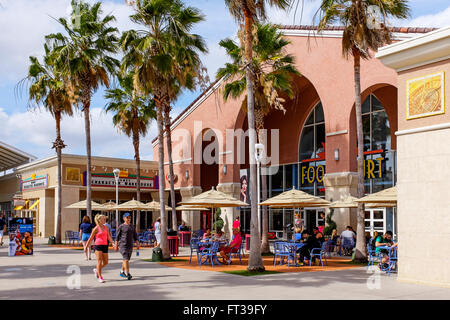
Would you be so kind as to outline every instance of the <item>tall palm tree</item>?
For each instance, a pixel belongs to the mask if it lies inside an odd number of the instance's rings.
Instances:
[[[105,108],[106,112],[114,112],[113,118],[113,122],[116,127],[128,136],[132,138],[135,153],[136,169],[136,176],[137,184],[136,189],[137,195],[136,200],[141,201],[140,186],[140,154],[139,150],[140,142],[140,136],[145,137],[151,120],[156,118],[156,113],[153,100],[147,95],[141,95],[135,89],[133,83],[133,74],[129,73],[123,77],[118,74],[118,79],[120,86],[114,89],[107,90],[104,97],[109,100]],[[140,231],[140,214],[138,210],[136,221],[136,228]]]
[[[48,46],[44,44],[45,54],[42,64],[36,57],[30,56],[30,64],[27,78],[26,79],[30,84],[28,92],[31,106],[38,107],[41,103],[47,111],[54,117],[56,125],[56,138],[52,148],[56,149],[57,159],[57,178],[58,183],[57,194],[58,200],[55,238],[57,243],[61,243],[62,209],[62,149],[66,146],[61,137],[61,121],[62,115],[72,116],[73,112],[72,106],[73,98],[69,95],[65,84],[66,82],[61,73],[57,71],[51,58],[51,52]]]
[[[253,57],[252,61],[254,73],[253,84],[255,95],[255,119],[258,143],[264,143],[262,132],[264,128],[264,118],[271,110],[275,109],[285,111],[284,105],[284,100],[280,95],[280,93],[292,98],[294,94],[292,87],[292,81],[294,76],[300,74],[294,65],[294,59],[292,55],[286,53],[286,47],[290,42],[284,38],[281,32],[274,25],[256,23],[257,28],[253,45]],[[244,55],[244,48],[230,39],[225,39],[218,44],[224,48],[232,61],[217,71],[217,78],[227,77],[228,81],[224,85],[223,96],[225,101],[230,97],[239,99],[246,90],[246,82],[243,57]],[[265,253],[269,252],[268,231],[268,221],[267,208],[264,206],[262,221],[262,236],[261,251]],[[263,195],[262,202],[266,199],[267,185],[267,179],[262,179],[261,187]],[[242,109],[247,113],[247,96],[242,101]]]
[[[246,73],[248,122],[249,134],[249,154],[252,160],[255,149],[256,138],[255,125],[253,71],[252,59],[253,55],[253,28],[255,21],[266,19],[266,4],[286,10],[290,7],[292,0],[225,0],[225,3],[229,9],[230,13],[241,26],[243,30],[244,44],[244,57]],[[251,178],[250,183],[251,213],[251,235],[252,239],[251,243],[248,270],[257,272],[265,270],[262,259],[260,242],[261,238],[257,225],[258,218],[256,190],[256,178],[257,174],[256,165],[251,159],[250,163],[250,174]]]
[[[125,53],[122,65],[122,71],[133,70],[135,74],[134,83],[139,90],[145,94],[152,92],[157,112],[158,136],[159,192],[161,207],[161,247],[164,257],[169,259],[170,255],[167,238],[167,217],[165,212],[164,193],[165,188],[164,173],[164,110],[170,110],[171,103],[176,97],[180,89],[194,85],[197,72],[200,66],[199,52],[206,52],[206,47],[202,38],[198,35],[191,33],[193,26],[204,19],[196,8],[185,6],[180,0],[138,0],[134,2],[135,13],[129,17],[134,22],[144,27],[144,30],[131,30],[123,33],[121,40],[121,46]]]
[[[87,160],[87,173],[86,177],[87,195],[87,214],[91,217],[91,148],[90,125],[90,108],[92,96],[101,84],[109,88],[109,78],[119,65],[119,61],[112,56],[118,51],[118,45],[117,28],[110,27],[110,23],[116,20],[111,14],[102,18],[101,1],[91,5],[79,0],[72,0],[72,16],[70,22],[63,18],[58,19],[66,34],[60,33],[52,34],[46,37],[48,42],[52,44],[54,48],[53,58],[59,71],[65,75],[74,91],[79,97],[78,101],[81,105],[84,115],[85,125]]]
[[[386,24],[386,19],[391,16],[396,18],[405,19],[409,16],[410,10],[406,0],[322,0],[321,5],[316,15],[320,14],[318,29],[319,33],[329,25],[338,22],[344,26],[342,42],[342,52],[344,57],[348,59],[349,55],[353,56],[356,122],[358,150],[358,197],[364,196],[364,152],[361,98],[360,72],[361,68],[360,63],[361,59],[368,59],[371,55],[371,51],[377,51],[379,47],[391,42],[391,31]],[[359,203],[357,211],[357,235],[355,260],[363,261],[367,259],[364,226],[364,211],[363,204]],[[374,6],[379,8],[380,16],[376,17],[370,14],[369,6]],[[374,19],[381,21],[378,25]]]

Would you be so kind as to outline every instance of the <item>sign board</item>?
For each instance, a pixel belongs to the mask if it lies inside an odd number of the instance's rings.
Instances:
[[[20,199],[13,199],[13,207],[21,206],[25,206],[26,202],[26,200]]]
[[[8,234],[9,240],[9,250],[8,255],[11,256],[29,255],[33,255],[33,218],[9,218],[9,230]]]
[[[96,187],[115,187],[116,185],[114,175],[106,174],[92,174],[91,179],[91,186]],[[135,176],[130,176],[128,177],[120,177],[118,184],[119,188],[130,188],[135,189],[137,185],[137,180]],[[155,189],[154,178],[146,177],[140,177],[140,189]]]
[[[48,175],[38,176],[34,176],[32,177],[21,181],[21,191],[28,191],[33,190],[44,189],[48,187]]]
[[[441,114],[445,113],[444,88],[445,88],[444,81],[444,71],[413,79],[407,81],[407,120]]]

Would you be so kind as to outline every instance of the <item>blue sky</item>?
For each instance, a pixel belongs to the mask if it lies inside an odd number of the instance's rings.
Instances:
[[[50,17],[68,16],[70,0],[0,0],[0,74],[0,141],[13,145],[40,158],[53,155],[54,151],[51,147],[54,136],[54,122],[49,115],[41,111],[27,111],[27,92],[16,92],[16,84],[26,75],[29,55],[40,56],[45,35],[59,30],[58,23]],[[203,62],[207,66],[210,77],[214,81],[216,70],[226,61],[225,52],[217,45],[221,39],[234,36],[237,29],[235,22],[230,16],[223,0],[187,0],[187,4],[199,8],[205,16],[206,20],[198,25],[194,31],[204,37],[208,45],[209,54],[203,57]],[[105,104],[103,97],[104,89],[100,88],[94,96],[92,106],[92,149],[94,155],[127,158],[133,158],[133,150],[131,140],[113,128],[110,115],[106,114],[102,110]],[[442,27],[448,25],[450,20],[450,2],[446,0],[411,0],[412,18],[406,21],[391,21],[394,26]],[[68,147],[63,151],[67,153],[85,154],[84,135],[84,126],[82,116],[78,113],[75,117],[63,120],[62,129],[63,138]],[[311,24],[313,14],[319,5],[317,0],[304,0],[303,16],[286,13],[274,9],[269,10],[269,18],[273,23],[288,24]],[[122,32],[133,27],[128,17],[132,9],[125,5],[123,0],[103,0],[104,13],[113,13],[117,18],[117,26]],[[152,124],[148,135],[142,142],[141,153],[145,159],[152,159],[151,141],[156,135],[156,124]],[[186,92],[176,101],[173,113],[174,117],[195,99],[199,92]]]

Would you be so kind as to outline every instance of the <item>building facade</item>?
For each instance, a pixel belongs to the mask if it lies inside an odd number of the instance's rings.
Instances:
[[[56,155],[48,158],[39,160],[17,167],[14,172],[21,178],[15,183],[20,186],[20,196],[22,204],[13,208],[15,216],[33,218],[34,236],[47,237],[55,234],[56,209],[58,201],[57,196],[58,183],[57,178],[57,160]],[[92,157],[92,200],[101,204],[111,201],[116,202],[115,181],[113,170],[116,168],[120,169],[119,182],[119,204],[136,198],[136,181],[135,160],[99,157]],[[86,199],[86,156],[62,154],[62,235],[67,231],[77,231],[82,217],[86,214],[86,210],[65,208],[79,201]],[[157,171],[157,164],[152,161],[141,161],[141,201],[146,202],[154,199],[159,201]],[[154,219],[159,213],[141,211],[141,228],[146,229],[151,226]],[[111,211],[111,224],[115,223],[115,213]],[[93,215],[101,212],[93,211]]]
[[[449,110],[450,75],[450,27],[446,27],[415,38],[382,48],[377,56],[384,64],[398,73],[398,129],[396,133],[398,149],[398,232],[400,240],[398,280],[403,281],[443,285],[450,287],[450,248],[448,244],[450,237],[450,199],[447,194],[450,187],[450,116]]]
[[[342,29],[338,27],[329,28],[319,35],[312,26],[285,27],[281,30],[290,42],[287,52],[295,56],[295,65],[302,75],[293,79],[295,95],[293,99],[287,99],[284,106],[287,112],[274,110],[264,118],[264,127],[267,131],[266,150],[270,160],[265,165],[262,177],[267,180],[268,198],[294,187],[332,201],[357,193],[357,152],[354,92],[353,60],[342,58]],[[248,200],[249,164],[247,129],[246,113],[241,109],[242,100],[229,100],[225,103],[222,98],[223,79],[217,81],[204,92],[172,122],[173,157],[175,172],[179,178],[175,186],[183,200],[214,187],[237,198]],[[365,165],[366,176],[365,189],[367,194],[395,185],[397,172],[396,154],[397,144],[395,133],[398,129],[398,84],[396,72],[372,57],[361,62],[361,83],[363,111]],[[367,210],[366,215],[366,232],[393,230],[396,234],[395,208]],[[293,213],[291,209],[269,210],[269,229],[280,237],[286,237],[286,227],[293,222]],[[224,208],[222,216],[226,229],[230,233],[231,221],[240,213],[244,231],[249,230],[249,208]],[[332,218],[337,224],[339,233],[348,225],[356,226],[356,216],[353,209],[335,209]],[[208,227],[207,213],[183,212],[183,219],[195,229]],[[307,227],[317,226],[323,220],[322,209],[308,208],[300,212]],[[413,28],[394,28],[394,38],[398,41],[431,31],[431,29]],[[158,141],[154,140],[154,156],[157,161]],[[167,153],[164,160],[168,164]]]

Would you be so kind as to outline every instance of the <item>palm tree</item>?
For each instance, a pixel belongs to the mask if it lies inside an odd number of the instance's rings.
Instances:
[[[255,118],[258,143],[264,143],[261,129],[264,129],[264,118],[271,110],[275,109],[285,111],[283,104],[285,100],[278,94],[281,93],[291,98],[294,94],[292,87],[292,81],[294,76],[300,74],[294,65],[294,59],[292,55],[286,53],[286,47],[290,42],[284,38],[276,26],[269,24],[260,24],[258,23],[253,45],[253,67],[254,73],[253,84],[255,95]],[[218,78],[226,77],[229,81],[225,83],[223,93],[225,102],[230,96],[235,99],[241,97],[246,90],[246,82],[243,57],[244,55],[244,48],[230,39],[225,39],[219,43],[226,51],[231,60],[225,67],[219,69],[217,75]],[[263,208],[262,238],[261,251],[265,253],[269,252],[268,231],[268,224],[267,207]],[[262,179],[261,187],[263,195],[262,200],[264,201],[266,197],[267,185],[267,179]],[[242,103],[242,109],[247,112],[247,97],[245,97]]]
[[[202,38],[198,35],[190,33],[194,25],[204,19],[197,9],[192,7],[186,7],[180,0],[138,0],[133,3],[135,7],[135,13],[129,17],[134,22],[146,28],[142,31],[131,30],[123,33],[121,40],[121,46],[125,54],[122,65],[122,71],[130,70],[134,71],[134,84],[143,94],[153,93],[157,113],[158,135],[159,190],[161,208],[161,247],[164,259],[170,257],[167,238],[167,217],[165,212],[164,193],[165,188],[164,173],[164,111],[170,110],[171,103],[179,93],[180,89],[195,85],[195,79],[201,68],[198,52],[206,52],[206,47]]]
[[[324,30],[328,25],[338,22],[344,26],[342,42],[342,48],[343,56],[348,59],[349,55],[353,55],[354,70],[355,104],[358,153],[358,197],[364,196],[364,152],[362,116],[361,104],[360,65],[361,58],[368,59],[371,55],[371,51],[377,51],[379,47],[391,42],[391,31],[386,25],[386,19],[391,16],[397,18],[403,19],[408,18],[410,11],[406,0],[322,0],[321,5],[316,16],[320,12],[320,19],[318,25],[318,32]],[[366,246],[364,234],[364,213],[363,204],[359,203],[357,211],[357,236],[355,260],[364,261],[367,259],[366,252]],[[373,17],[370,13],[369,6],[379,7],[380,17]],[[374,19],[381,19],[381,23],[377,26]]]
[[[135,152],[136,170],[136,176],[137,184],[136,189],[137,195],[136,200],[141,201],[140,190],[140,155],[139,151],[140,137],[145,137],[151,120],[156,118],[156,113],[154,105],[154,101],[147,96],[140,95],[135,89],[133,85],[133,74],[131,73],[123,77],[118,74],[118,79],[120,86],[114,89],[107,90],[104,97],[109,101],[105,108],[106,112],[114,112],[113,118],[113,122],[116,127],[132,139]],[[136,229],[140,231],[140,215],[138,210],[136,221]]]
[[[70,22],[63,18],[57,19],[63,27],[66,34],[60,33],[50,35],[46,37],[48,42],[53,44],[54,50],[53,58],[58,69],[68,80],[73,90],[79,97],[77,102],[81,104],[84,115],[85,125],[87,160],[87,173],[86,177],[87,197],[87,214],[91,217],[91,148],[90,125],[90,108],[92,96],[101,84],[109,88],[109,75],[113,73],[119,65],[119,61],[111,56],[117,52],[118,46],[117,28],[110,27],[109,24],[115,20],[115,16],[107,15],[102,18],[101,1],[92,5],[78,0],[72,0],[72,16]]]
[[[251,178],[250,183],[251,213],[251,236],[252,238],[250,252],[248,270],[257,272],[265,270],[262,259],[260,241],[260,233],[257,226],[258,217],[257,208],[256,185],[256,166],[251,156],[254,155],[256,139],[255,126],[254,95],[253,64],[251,63],[253,56],[253,28],[255,21],[266,18],[265,11],[266,3],[284,10],[290,7],[292,0],[225,0],[225,3],[229,9],[230,13],[241,26],[243,30],[244,44],[244,57],[246,73],[247,100],[249,138],[249,154],[251,155],[250,166],[250,174]]]
[[[30,56],[30,66],[26,80],[30,83],[29,92],[29,97],[30,103],[34,103],[36,107],[42,104],[47,111],[54,117],[56,124],[56,138],[52,148],[56,149],[57,157],[57,177],[58,185],[57,194],[58,200],[55,238],[57,243],[61,243],[61,233],[62,219],[61,215],[62,209],[62,149],[66,146],[61,138],[61,121],[62,115],[72,116],[73,112],[72,105],[73,101],[73,97],[71,98],[65,85],[66,82],[61,73],[57,71],[51,58],[51,53],[48,46],[44,44],[45,53],[43,63],[40,63],[36,57]]]

